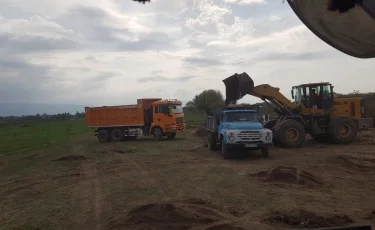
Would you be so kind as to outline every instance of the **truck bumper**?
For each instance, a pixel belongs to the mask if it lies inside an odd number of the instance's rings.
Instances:
[[[180,133],[184,132],[185,128],[185,124],[181,124],[183,125],[179,125],[171,127],[165,130],[166,133]]]
[[[244,148],[255,149],[271,147],[273,146],[273,143],[235,143],[233,144],[227,144],[227,147],[232,148]]]

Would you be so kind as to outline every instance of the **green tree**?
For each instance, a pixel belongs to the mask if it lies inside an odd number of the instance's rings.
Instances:
[[[207,110],[211,109],[216,106],[223,106],[224,104],[224,99],[222,94],[219,90],[209,89],[210,90],[205,90],[199,94],[194,97],[192,101],[188,102],[187,105],[195,105],[195,107],[199,110]]]

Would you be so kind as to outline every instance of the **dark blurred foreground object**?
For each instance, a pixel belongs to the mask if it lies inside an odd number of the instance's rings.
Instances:
[[[150,2],[150,0],[132,0],[135,1],[145,4],[146,2]]]
[[[325,228],[314,228],[311,230],[370,230],[372,229],[371,226],[352,226],[348,227],[341,227]]]
[[[300,19],[315,35],[328,44],[340,51],[354,57],[361,58],[375,58],[375,0],[287,0],[289,4],[295,13]]]
[[[304,24],[317,36],[326,43],[340,51],[348,55],[359,58],[375,58],[375,0],[287,0],[287,1],[295,13]],[[151,0],[133,0],[144,4],[147,2],[151,2]]]

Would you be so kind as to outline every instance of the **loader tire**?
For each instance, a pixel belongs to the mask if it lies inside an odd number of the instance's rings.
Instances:
[[[157,127],[155,129],[154,127],[153,135],[153,139],[157,141],[161,141],[163,136],[163,134],[161,128]]]
[[[208,139],[207,137],[208,143],[207,141],[208,147],[208,149],[211,150],[215,150],[217,149],[215,136],[214,135],[213,133],[209,132],[208,135]]]
[[[283,120],[274,127],[274,133],[275,139],[280,146],[287,148],[298,148],[304,143],[306,134],[304,126],[298,121],[291,119],[285,119],[287,120]]]
[[[111,133],[111,137],[112,141],[116,142],[120,142],[124,140],[124,134],[122,130],[118,129],[113,129]]]
[[[352,142],[356,136],[358,131],[358,127],[355,121],[349,118],[345,117],[340,117],[333,119],[328,126],[328,134],[333,143],[338,144],[347,144]]]
[[[103,129],[99,131],[97,137],[99,142],[102,143],[109,142],[111,138],[108,130],[104,129]]]
[[[264,125],[264,128],[268,129],[273,130],[274,127],[277,121],[278,120],[271,120],[267,121]]]

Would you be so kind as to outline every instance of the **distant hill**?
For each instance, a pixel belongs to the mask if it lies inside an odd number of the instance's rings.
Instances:
[[[69,113],[84,112],[84,107],[86,107],[82,105],[64,104],[36,104],[16,103],[0,103],[0,116],[13,116],[30,115],[41,114],[45,113],[48,114]]]

